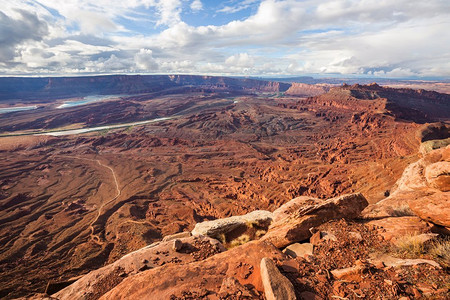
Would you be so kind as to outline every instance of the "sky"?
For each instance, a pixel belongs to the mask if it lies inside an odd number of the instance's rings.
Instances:
[[[205,0],[3,0],[0,6],[0,75],[30,75],[47,76],[97,74],[194,74],[260,76],[299,76],[316,74],[320,76],[360,76],[398,78],[433,77],[450,78],[450,0],[444,0],[245,0],[241,1],[233,0],[217,1]]]

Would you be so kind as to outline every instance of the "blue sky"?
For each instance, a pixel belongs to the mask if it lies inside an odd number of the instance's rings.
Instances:
[[[450,77],[450,1],[446,0],[376,0],[246,0],[242,1],[178,0],[4,0],[0,9],[0,75],[69,75],[126,73],[153,74],[181,73],[192,74],[269,76],[326,75],[385,77]]]

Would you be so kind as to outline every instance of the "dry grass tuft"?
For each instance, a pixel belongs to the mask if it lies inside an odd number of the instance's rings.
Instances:
[[[267,232],[267,230],[257,230],[255,233],[255,238],[258,239],[265,235]]]
[[[445,238],[447,239],[438,240],[433,242],[430,248],[429,252],[434,258],[441,266],[446,268],[450,268],[450,238]]]
[[[421,256],[426,253],[426,248],[423,239],[421,239],[418,235],[412,234],[408,234],[396,239],[395,246],[397,247],[395,248],[396,252],[410,258],[416,258]]]
[[[242,235],[235,239],[230,242],[230,248],[233,248],[244,244],[249,242],[251,240],[249,235],[245,234]]]
[[[398,207],[392,208],[388,213],[392,216],[396,217],[409,216],[416,216],[407,204]]]

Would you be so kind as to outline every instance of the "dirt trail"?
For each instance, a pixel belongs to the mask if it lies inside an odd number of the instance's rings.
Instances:
[[[111,199],[102,203],[99,207],[97,211],[97,214],[94,220],[90,223],[89,228],[91,232],[90,235],[91,239],[96,243],[101,246],[105,245],[104,244],[104,243],[101,239],[98,234],[95,233],[95,230],[94,225],[98,220],[101,216],[103,207],[108,204],[114,201],[120,196],[122,191],[119,186],[119,182],[118,181],[117,176],[113,168],[103,163],[98,159],[82,158],[83,157],[71,156],[65,156],[63,157],[69,158],[73,158],[82,160],[86,160],[90,161],[95,162],[101,166],[108,169],[111,172],[114,179],[114,183],[116,188],[116,195]]]

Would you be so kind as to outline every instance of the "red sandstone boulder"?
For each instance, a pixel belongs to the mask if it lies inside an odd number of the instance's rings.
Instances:
[[[441,161],[430,165],[426,167],[425,172],[425,177],[427,181],[430,186],[444,192],[450,191],[450,162],[446,161]]]
[[[319,199],[307,196],[300,196],[289,201],[281,206],[273,212],[273,222],[277,222],[288,217],[293,213],[307,206],[317,205],[324,202],[324,201]]]
[[[444,148],[433,150],[425,154],[423,158],[408,166],[404,171],[401,178],[397,182],[394,187],[393,191],[389,197],[375,204],[371,205],[363,211],[363,216],[368,219],[373,218],[382,218],[391,217],[410,216],[414,215],[418,216],[423,220],[438,225],[450,228],[450,145]]]
[[[368,204],[367,200],[360,193],[345,195],[327,200],[322,203],[313,205],[307,205],[301,208],[284,218],[272,223],[266,235],[261,238],[261,240],[268,241],[275,245],[276,247],[281,248],[296,242],[299,242],[308,239],[311,235],[310,228],[315,227],[332,219],[347,218],[352,219],[358,217],[360,213]]]
[[[412,211],[422,219],[438,225],[450,228],[450,192],[437,192],[437,193],[424,197],[417,199],[411,199],[408,203]]]

